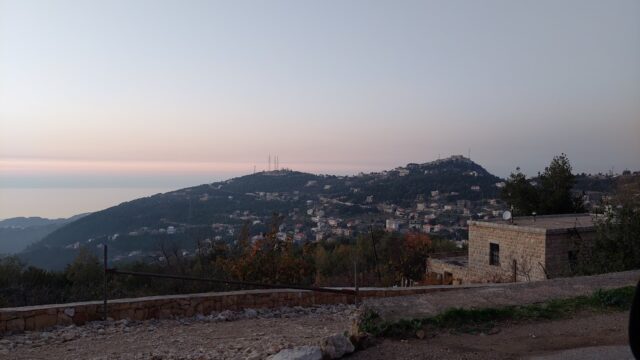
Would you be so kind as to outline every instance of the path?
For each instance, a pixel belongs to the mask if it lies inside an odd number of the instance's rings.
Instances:
[[[391,321],[402,319],[420,318],[432,316],[453,307],[470,308],[499,307],[503,306],[529,304],[556,299],[567,298],[591,294],[598,289],[605,289],[629,286],[635,286],[640,278],[640,270],[585,277],[563,278],[537,282],[510,284],[498,284],[490,286],[438,292],[410,296],[387,298],[371,299],[364,302],[365,307],[378,313],[383,319]]]
[[[488,360],[515,359],[544,360],[576,359],[629,360],[627,333],[628,312],[617,312],[608,314],[588,315],[570,319],[498,326],[498,332],[492,335],[455,334],[444,332],[436,334],[430,334],[424,340],[412,339],[403,341],[399,340],[384,340],[381,344],[352,355],[348,360],[419,359],[427,360],[446,359]]]

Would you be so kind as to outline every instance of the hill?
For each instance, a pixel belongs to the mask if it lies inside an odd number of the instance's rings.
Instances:
[[[57,229],[29,248],[23,255],[25,259],[42,266],[42,260],[52,260],[47,254],[55,253],[60,265],[68,261],[73,252],[81,246],[96,248],[107,240],[115,259],[154,255],[163,244],[170,243],[190,253],[198,241],[233,241],[244,224],[251,223],[250,234],[255,235],[265,231],[273,213],[285,215],[281,230],[283,236],[296,236],[296,240],[314,240],[318,236],[350,236],[367,229],[369,225],[384,226],[385,219],[391,217],[421,225],[425,215],[442,216],[454,226],[460,221],[456,212],[443,212],[442,207],[446,204],[469,210],[482,209],[484,199],[497,199],[499,190],[496,186],[501,180],[467,158],[456,156],[451,158],[420,164],[411,164],[388,171],[350,176],[317,175],[288,170],[261,172],[224,181],[187,188],[130,201],[89,215]]]
[[[17,253],[25,249],[29,245],[39,241],[51,233],[64,225],[80,218],[87,214],[82,214],[68,218],[50,219],[38,217],[18,217],[6,219],[0,221],[0,254],[8,254]]]

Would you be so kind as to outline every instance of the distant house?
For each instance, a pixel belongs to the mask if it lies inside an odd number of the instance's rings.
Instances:
[[[407,169],[399,169],[398,171],[398,175],[402,177],[405,176],[409,175],[410,171]]]
[[[468,221],[469,228],[468,253],[445,257],[427,259],[427,277],[431,283],[453,283],[524,281],[533,281],[570,275],[577,258],[577,246],[584,242],[592,242],[596,234],[592,215],[588,214],[557,215],[518,217],[510,221],[501,220],[481,221]]]
[[[409,223],[408,228],[412,230],[420,230],[422,226],[422,222],[417,220],[410,220]]]
[[[385,229],[388,231],[399,231],[403,221],[398,219],[388,219],[386,220]]]

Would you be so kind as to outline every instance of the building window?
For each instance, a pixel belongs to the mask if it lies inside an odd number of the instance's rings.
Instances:
[[[498,244],[490,243],[490,257],[489,261],[491,266],[492,265],[498,266],[500,265],[499,250],[499,246]]]

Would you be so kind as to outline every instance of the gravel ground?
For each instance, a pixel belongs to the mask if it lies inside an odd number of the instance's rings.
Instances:
[[[306,345],[318,345],[325,337],[350,330],[357,309],[351,305],[328,305],[306,308],[250,309],[240,312],[227,311],[191,318],[166,320],[95,322],[82,326],[57,327],[50,330],[11,335],[0,338],[0,359],[261,359],[282,349]],[[533,355],[580,347],[624,344],[626,340],[626,313],[612,313],[558,321],[507,326],[496,334],[483,336],[464,334],[429,334],[426,340],[385,341],[380,345],[352,355],[353,359],[512,359],[526,354]],[[635,285],[640,273],[635,271],[584,278],[559,279],[536,283],[503,285],[463,289],[412,296],[365,300],[365,306],[373,309],[388,320],[429,316],[451,307],[495,307],[536,302],[593,293],[594,289]]]
[[[208,316],[170,320],[153,320],[138,322],[124,320],[113,322],[93,322],[81,327],[72,326],[55,328],[45,332],[30,332],[3,337],[0,341],[0,359],[262,359],[282,349],[297,346],[318,344],[324,337],[346,331],[351,325],[356,308],[350,305],[332,305],[307,308],[248,309],[243,312],[226,311]]]

